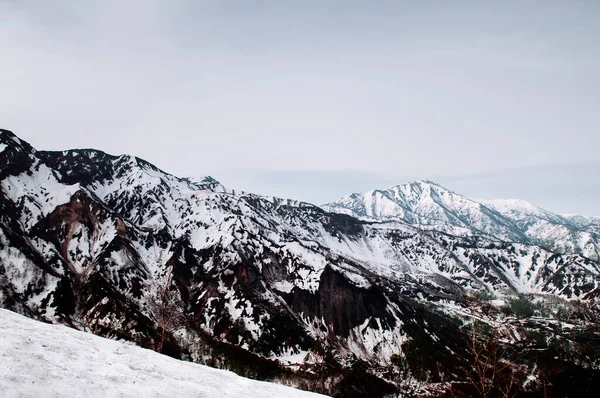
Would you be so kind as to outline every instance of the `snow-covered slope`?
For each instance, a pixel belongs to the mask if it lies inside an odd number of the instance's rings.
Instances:
[[[581,216],[569,216],[565,217],[548,211],[523,200],[509,199],[499,199],[497,200],[481,200],[480,202],[497,211],[516,224],[519,229],[532,241],[561,253],[580,253],[589,258],[596,260],[600,259],[600,220]]]
[[[515,222],[488,206],[447,191],[429,182],[385,194],[386,205],[379,205],[380,194],[371,195],[371,203],[352,213],[368,220],[328,211],[309,204],[229,190],[211,178],[193,181],[166,173],[135,156],[114,156],[90,149],[58,152],[39,152],[10,132],[0,131],[0,236],[0,306],[47,321],[58,322],[102,335],[123,338],[180,357],[247,370],[253,377],[286,378],[290,369],[301,370],[293,375],[314,389],[344,396],[350,387],[364,394],[385,391],[386,384],[375,378],[408,339],[424,339],[439,352],[456,352],[455,339],[445,326],[450,321],[438,313],[452,313],[465,295],[483,289],[501,297],[519,293],[554,296],[558,299],[589,298],[598,295],[600,268],[599,262],[576,253],[561,254],[531,243]],[[330,380],[322,380],[315,372],[326,354],[333,373]],[[404,209],[405,218],[394,216],[393,206]],[[173,320],[165,328],[165,307]],[[438,312],[424,310],[424,305],[438,307]],[[384,220],[375,220],[384,210],[388,213]],[[340,204],[334,210],[348,213]]]
[[[600,223],[597,219],[578,216],[564,217],[540,208],[524,200],[479,200],[468,198],[440,186],[430,181],[417,181],[380,190],[375,190],[360,194],[349,194],[334,202],[321,206],[326,210],[372,220],[398,220],[425,229],[433,229],[455,235],[464,236],[482,235],[510,242],[539,245],[560,253],[578,253],[594,260],[600,259]]]
[[[101,397],[113,396],[126,397],[169,397],[173,396],[215,398],[262,397],[266,398],[289,397],[323,397],[319,395],[280,385],[243,378],[234,373],[174,359],[123,341],[113,341],[59,325],[52,325],[33,320],[0,308],[0,389],[2,397],[45,397],[56,396]]]

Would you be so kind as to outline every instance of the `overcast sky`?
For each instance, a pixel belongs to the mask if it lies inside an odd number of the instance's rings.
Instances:
[[[598,166],[600,139],[600,1],[588,1],[294,1],[155,1],[34,1],[0,0],[0,124],[41,149],[93,147],[112,153],[132,153],[176,175],[222,175],[225,183],[258,192],[320,202],[346,192],[385,187],[404,179],[439,177],[454,189],[474,196],[491,185],[500,170],[509,170],[505,176],[527,176],[531,184],[511,182],[511,177],[486,196],[550,197],[546,204],[556,211],[600,215],[600,195]],[[557,177],[582,180],[571,193],[557,186],[532,194],[531,188]],[[473,181],[463,187],[457,181]]]

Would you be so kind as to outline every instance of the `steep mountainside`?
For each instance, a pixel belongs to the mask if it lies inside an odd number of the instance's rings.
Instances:
[[[463,376],[469,359],[455,318],[464,315],[463,296],[484,290],[499,297],[533,293],[558,300],[597,297],[600,269],[598,261],[575,252],[562,254],[531,243],[523,230],[499,211],[428,184],[370,196],[383,202],[344,210],[342,203],[329,209],[375,218],[385,209],[388,221],[363,220],[303,203],[231,191],[210,177],[197,181],[175,177],[133,156],[113,156],[90,149],[55,152],[38,151],[4,129],[0,133],[0,305],[34,318],[61,323],[105,336],[123,338],[171,355],[233,369],[252,377],[284,380],[300,387],[341,396],[381,395],[393,390],[385,373],[394,354],[400,354],[406,341],[419,341],[435,352],[438,372]],[[402,217],[393,216],[393,206],[403,210]]]
[[[563,216],[552,213],[523,200],[475,200],[460,195],[429,181],[417,181],[381,190],[370,191],[363,194],[350,194],[322,207],[326,210],[373,220],[400,220],[411,225],[426,229],[433,229],[461,236],[473,236],[482,235],[509,242],[539,245],[559,253],[577,253],[597,261],[600,257],[600,220],[581,216]]]

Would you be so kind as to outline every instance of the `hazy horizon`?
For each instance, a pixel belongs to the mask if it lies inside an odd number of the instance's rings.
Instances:
[[[258,194],[302,201],[320,205],[334,201],[344,195],[352,193],[361,193],[377,189],[383,189],[417,180],[431,180],[456,193],[475,199],[517,199],[526,200],[547,210],[560,214],[575,214],[600,218],[600,187],[588,182],[600,176],[600,161],[595,162],[577,162],[534,166],[522,168],[504,169],[488,172],[457,175],[415,175],[367,172],[358,170],[341,171],[327,170],[304,171],[300,170],[275,171],[251,169],[241,170],[216,170],[204,173],[192,172],[179,174],[155,164],[165,172],[182,178],[189,177],[199,178],[209,176],[213,177],[228,188]],[[34,142],[29,142],[38,150],[47,150],[36,146]],[[144,158],[134,152],[126,154]],[[57,150],[80,149],[83,148],[61,148]],[[112,153],[112,155],[120,155],[123,153]]]
[[[600,186],[589,182],[600,176],[600,161],[597,162],[578,162],[537,166],[514,169],[503,169],[490,172],[455,175],[403,175],[385,174],[356,171],[283,171],[245,170],[218,172],[209,174],[227,187],[259,194],[300,200],[319,205],[334,201],[344,195],[352,193],[361,193],[377,189],[383,189],[417,180],[431,180],[456,193],[475,199],[522,199],[558,214],[575,214],[600,218]]]

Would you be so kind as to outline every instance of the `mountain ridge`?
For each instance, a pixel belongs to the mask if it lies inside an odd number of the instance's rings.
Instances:
[[[409,224],[427,228],[431,226],[458,235],[483,235],[503,240],[527,244],[538,244],[561,253],[579,253],[596,260],[600,257],[600,223],[595,223],[595,219],[581,216],[564,217],[548,211],[526,201],[515,199],[498,199],[492,200],[472,199],[456,193],[428,180],[419,180],[394,186],[384,190],[376,190],[368,191],[363,194],[350,194],[342,197],[336,201],[322,206],[326,210],[353,215],[360,218],[380,220],[397,219]]]
[[[38,151],[16,137],[0,133],[0,210],[0,305],[37,319],[60,323],[105,336],[125,339],[170,355],[237,369],[258,378],[286,377],[294,369],[295,383],[303,388],[339,396],[381,395],[394,389],[385,371],[407,342],[416,342],[437,352],[435,367],[445,374],[465,375],[469,359],[457,318],[465,315],[465,297],[484,291],[504,301],[519,294],[560,301],[595,298],[599,293],[600,263],[577,253],[560,254],[537,245],[504,241],[493,236],[466,233],[470,215],[484,226],[498,217],[495,211],[485,212],[485,219],[475,212],[481,206],[458,197],[463,213],[451,214],[452,197],[440,191],[437,199],[446,206],[438,212],[449,220],[459,220],[465,233],[456,234],[454,229],[423,228],[400,220],[368,220],[328,211],[311,204],[230,190],[211,178],[200,184],[168,174],[131,156],[111,156],[98,151]],[[177,322],[165,326],[164,309],[176,314]],[[451,353],[464,353],[462,360],[454,361]],[[504,223],[500,228],[512,233]]]

